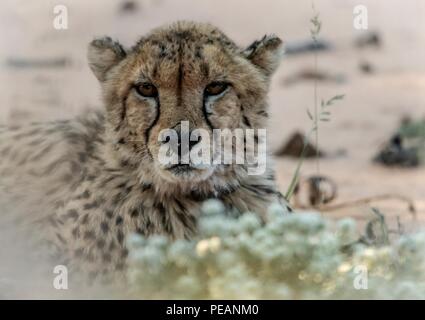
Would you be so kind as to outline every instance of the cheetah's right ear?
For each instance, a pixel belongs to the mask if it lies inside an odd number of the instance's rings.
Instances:
[[[114,41],[109,37],[104,37],[102,38],[93,40],[89,45],[87,54],[89,65],[91,69],[99,81],[102,82],[106,80],[106,75],[111,68],[125,58],[126,53],[122,46],[118,42]]]
[[[254,41],[251,45],[242,52],[242,54],[264,73],[268,77],[272,75],[279,65],[284,52],[282,40],[274,35],[264,36],[261,40]]]

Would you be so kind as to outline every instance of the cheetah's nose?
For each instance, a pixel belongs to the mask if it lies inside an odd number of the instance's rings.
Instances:
[[[202,141],[202,136],[198,136],[198,140],[191,140],[190,138],[192,134],[193,130],[189,130],[189,128],[187,127],[182,127],[181,123],[177,124],[172,129],[176,131],[178,139],[176,149],[178,149],[178,154],[181,155],[189,151],[197,144]],[[167,139],[163,142],[166,143],[170,141],[169,137],[168,136]]]
[[[192,147],[201,142],[202,138],[202,136],[200,136],[199,135],[198,140],[189,140],[189,150],[193,149],[192,148]]]

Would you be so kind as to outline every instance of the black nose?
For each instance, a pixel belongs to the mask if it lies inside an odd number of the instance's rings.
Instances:
[[[199,135],[198,140],[189,140],[189,150],[191,150],[193,146],[194,146],[200,142],[201,142],[202,138],[202,136],[200,136]]]
[[[191,150],[197,144],[201,142],[202,138],[202,136],[198,136],[197,139],[191,140],[190,138],[192,134],[193,130],[188,130],[188,132],[182,132],[182,128],[180,123],[175,126],[171,129],[176,131],[177,135],[177,145],[173,146],[170,146],[173,148],[174,152],[177,152],[180,157],[184,154]],[[170,136],[167,136],[163,143],[167,143],[171,141]]]

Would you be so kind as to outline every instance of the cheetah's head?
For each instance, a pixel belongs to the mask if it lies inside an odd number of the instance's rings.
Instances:
[[[107,128],[112,143],[125,162],[140,163],[142,168],[168,181],[177,181],[187,179],[194,181],[202,181],[212,176],[218,170],[223,170],[223,165],[217,164],[198,166],[190,164],[164,165],[159,159],[161,146],[166,142],[161,135],[162,129],[175,129],[178,134],[182,129],[182,121],[186,121],[189,131],[201,128],[212,134],[213,129],[264,128],[267,115],[267,93],[271,75],[279,64],[282,51],[282,41],[274,36],[266,36],[244,49],[240,48],[220,31],[211,25],[188,22],[178,22],[169,26],[157,29],[142,38],[133,48],[126,50],[119,43],[107,38],[98,39],[91,42],[88,52],[89,65],[101,84],[105,103],[107,108]],[[190,143],[190,148],[197,143]]]

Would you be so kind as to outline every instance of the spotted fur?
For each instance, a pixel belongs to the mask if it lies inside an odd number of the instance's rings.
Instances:
[[[0,128],[0,192],[4,205],[14,206],[15,220],[24,221],[43,240],[55,247],[61,261],[94,276],[125,268],[127,252],[124,241],[129,233],[136,232],[144,235],[163,234],[174,238],[190,238],[196,231],[196,223],[202,202],[210,198],[218,198],[230,209],[236,212],[255,211],[263,215],[268,205],[274,201],[284,201],[275,186],[274,175],[270,164],[263,175],[248,175],[246,165],[221,165],[181,175],[164,170],[158,165],[158,136],[161,129],[172,128],[182,120],[189,121],[191,128],[203,128],[210,131],[214,128],[265,128],[267,117],[267,94],[271,76],[278,65],[282,46],[280,38],[268,35],[243,50],[212,25],[187,22],[179,22],[155,30],[140,39],[134,47],[125,50],[119,43],[107,37],[91,41],[88,50],[89,65],[100,83],[105,107],[102,111],[90,113],[73,120],[31,124],[20,128]],[[214,101],[206,101],[203,90],[211,81],[224,81],[230,84],[226,94]],[[159,96],[153,100],[139,97],[134,87],[146,80],[158,87]]]

